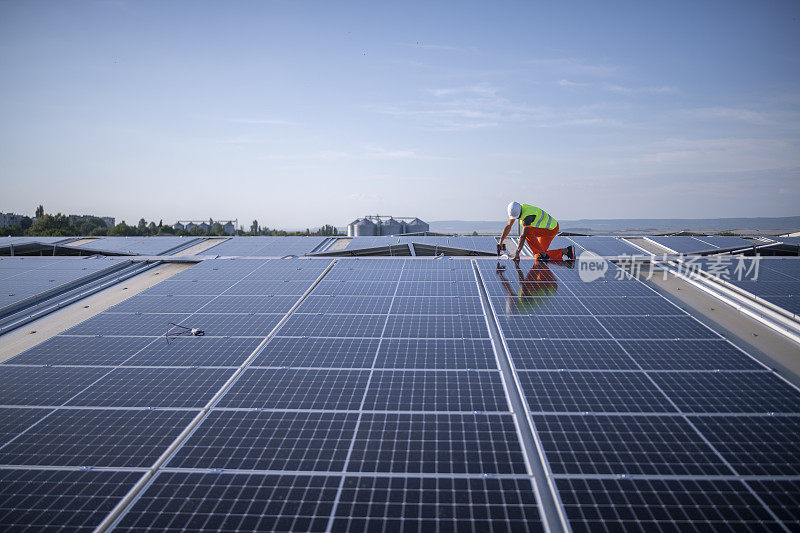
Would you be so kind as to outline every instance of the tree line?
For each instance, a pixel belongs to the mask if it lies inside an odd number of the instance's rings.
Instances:
[[[124,220],[109,229],[100,217],[91,217],[79,220],[74,224],[70,224],[69,216],[61,213],[45,214],[43,206],[39,205],[36,209],[35,219],[25,216],[20,223],[9,227],[0,228],[0,236],[147,236],[164,235],[187,236],[228,236],[221,223],[208,219],[209,230],[205,230],[199,226],[194,226],[190,230],[176,229],[169,225],[164,225],[162,219],[157,224],[153,221],[148,222],[142,217],[136,225],[128,225]],[[325,225],[314,231],[308,228],[304,231],[289,232],[260,226],[255,219],[248,232],[239,227],[235,231],[236,235],[294,236],[303,235],[332,236],[339,235],[334,225]]]

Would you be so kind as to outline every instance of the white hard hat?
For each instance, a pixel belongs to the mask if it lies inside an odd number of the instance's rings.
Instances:
[[[515,219],[519,217],[521,213],[521,205],[517,202],[512,202],[508,204],[507,209],[509,218]]]

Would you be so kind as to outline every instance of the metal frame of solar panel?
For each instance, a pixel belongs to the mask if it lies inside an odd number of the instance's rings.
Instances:
[[[800,393],[761,364],[638,281],[614,278],[615,267],[592,289],[567,267],[523,262],[521,279],[511,261],[443,258],[346,258],[338,259],[209,259],[134,297],[0,365],[0,475],[10,480],[0,490],[8,502],[29,502],[47,513],[34,515],[21,504],[0,506],[2,527],[72,525],[137,531],[164,528],[321,530],[404,529],[476,529],[537,531],[562,528],[560,516],[572,530],[593,529],[602,521],[622,527],[673,527],[697,519],[697,526],[746,527],[792,524],[786,502],[797,501],[799,451],[795,437],[800,419]],[[175,319],[190,327],[208,319],[205,337],[179,337],[168,343],[154,325]],[[731,512],[712,514],[705,503],[710,499]],[[683,515],[670,501],[687,502],[694,515]],[[515,396],[524,408],[511,410]],[[99,504],[84,513],[90,500]]]

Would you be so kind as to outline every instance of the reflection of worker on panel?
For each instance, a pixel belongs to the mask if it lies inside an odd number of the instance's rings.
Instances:
[[[559,232],[559,225],[557,221],[541,208],[526,204],[520,204],[512,201],[507,207],[509,221],[503,230],[497,250],[498,256],[501,252],[503,243],[509,234],[515,221],[518,220],[523,229],[517,247],[514,258],[516,262],[519,258],[520,252],[525,242],[540,261],[555,260],[575,260],[574,250],[572,246],[561,249],[548,250],[549,245]]]
[[[503,287],[508,296],[506,300],[506,314],[534,314],[536,309],[543,303],[547,297],[555,295],[558,288],[558,282],[556,277],[545,262],[537,262],[531,265],[526,276],[520,267],[519,262],[514,262],[515,269],[520,286],[519,290],[515,292],[510,281],[504,275],[505,267],[498,262],[496,271]]]

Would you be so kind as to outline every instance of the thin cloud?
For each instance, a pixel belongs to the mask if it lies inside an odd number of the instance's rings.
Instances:
[[[607,77],[618,73],[622,68],[615,65],[595,63],[591,63],[581,58],[540,58],[526,61],[525,63],[543,70],[547,70],[568,75],[573,75],[597,77]]]
[[[450,45],[426,43],[418,41],[414,43],[399,43],[400,46],[428,50],[454,52],[476,51],[474,47],[465,47]]]
[[[273,125],[296,126],[300,125],[299,123],[292,121],[281,119],[267,119],[245,118],[234,118],[229,120],[229,122],[243,124],[256,124]]]
[[[488,84],[482,83],[474,85],[449,88],[432,89],[430,92],[435,96],[439,97],[457,94],[470,94],[480,96],[496,96],[498,89]]]
[[[593,88],[613,93],[626,95],[639,94],[651,94],[655,95],[664,94],[677,94],[681,92],[677,87],[664,85],[660,86],[630,87],[617,84],[607,83],[577,82],[566,79],[560,79],[554,83],[560,87],[571,88]]]
[[[744,108],[720,107],[712,107],[710,108],[701,108],[685,111],[687,113],[696,117],[703,118],[720,119],[744,122],[753,124],[764,125],[774,124],[775,122],[767,114]]]

